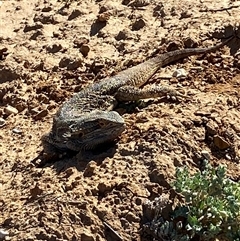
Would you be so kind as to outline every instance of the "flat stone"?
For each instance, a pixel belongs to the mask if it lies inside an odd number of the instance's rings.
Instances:
[[[14,114],[14,115],[18,114],[18,110],[14,107],[9,105],[6,107],[5,107],[4,111],[6,115],[9,115]]]
[[[14,132],[12,133],[18,134],[22,134],[22,130],[20,129],[15,127],[12,131]]]
[[[214,145],[220,149],[222,150],[226,149],[230,147],[230,144],[220,136],[216,135],[213,137],[213,139]]]
[[[183,78],[187,77],[187,73],[185,69],[181,68],[180,69],[176,69],[173,73],[173,77],[179,78]]]
[[[39,120],[46,116],[47,116],[48,112],[47,108],[46,110],[45,108],[44,110],[42,110],[34,116],[35,121],[36,120]]]
[[[205,150],[202,150],[201,155],[202,153],[202,155],[205,159],[210,160],[211,157],[210,156],[209,152]]]

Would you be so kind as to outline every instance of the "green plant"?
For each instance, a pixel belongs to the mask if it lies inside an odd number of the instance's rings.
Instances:
[[[174,189],[185,197],[185,204],[177,208],[174,212],[173,218],[185,217],[186,219],[185,229],[189,234],[191,238],[197,235],[202,240],[210,240],[220,235],[223,238],[229,240],[240,240],[240,184],[232,181],[226,177],[225,167],[219,166],[216,169],[208,165],[204,171],[197,173],[191,177],[186,168],[182,169],[177,169],[176,174],[176,180],[173,184]]]
[[[163,203],[160,198],[156,198],[152,201],[149,201],[147,205],[151,210],[154,210],[154,218],[149,222],[144,225],[144,230],[149,233],[154,237],[154,240],[173,241],[179,241],[202,240],[204,241],[218,239],[226,241],[240,241],[240,183],[232,181],[226,177],[226,171],[224,167],[220,166],[215,169],[211,165],[207,165],[204,171],[195,173],[192,177],[186,168],[176,170],[176,179],[172,185],[175,190],[184,197],[184,204],[179,204],[173,211],[169,220],[165,220],[162,216],[162,211],[165,207],[167,202]]]

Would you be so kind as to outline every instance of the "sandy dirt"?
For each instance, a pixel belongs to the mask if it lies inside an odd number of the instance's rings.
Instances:
[[[68,240],[96,241],[119,240],[106,223],[125,241],[132,240],[144,240],[143,223],[147,221],[143,213],[143,206],[145,202],[163,194],[170,194],[171,200],[175,198],[171,190],[171,183],[174,179],[176,167],[186,166],[193,172],[200,168],[203,160],[207,158],[213,166],[224,164],[227,168],[227,174],[233,181],[239,181],[240,175],[239,161],[240,157],[240,39],[234,39],[226,46],[215,53],[189,58],[162,69],[148,83],[153,84],[167,84],[183,90],[190,97],[186,100],[178,101],[162,98],[141,101],[140,106],[134,108],[131,104],[118,107],[127,124],[127,128],[115,143],[98,150],[83,158],[82,154],[60,158],[39,167],[39,156],[42,150],[41,136],[50,130],[53,117],[61,104],[74,93],[88,85],[139,63],[156,54],[180,48],[203,46],[211,46],[221,41],[210,36],[218,38],[231,35],[233,29],[240,21],[240,1],[229,0],[190,0],[175,1],[139,0],[115,0],[111,1],[91,0],[72,1],[38,0],[8,0],[0,2],[0,209],[0,227],[9,233],[8,240],[49,240],[53,241]],[[183,68],[186,72],[185,78],[177,78],[172,76],[177,68]],[[147,240],[153,240],[148,236]]]

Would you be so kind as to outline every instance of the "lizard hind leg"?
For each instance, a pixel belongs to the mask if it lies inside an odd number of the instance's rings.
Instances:
[[[132,86],[124,86],[118,89],[117,94],[116,92],[115,98],[119,101],[136,101],[142,99],[155,98],[167,96],[174,97],[178,97],[185,98],[186,96],[175,89],[168,86],[162,86],[154,85],[146,88],[140,89],[138,87]]]

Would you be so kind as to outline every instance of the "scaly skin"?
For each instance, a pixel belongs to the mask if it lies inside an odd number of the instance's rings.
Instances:
[[[162,67],[170,63],[189,56],[194,55],[202,54],[215,51],[223,46],[233,38],[233,36],[224,42],[209,48],[191,48],[169,52],[148,60],[138,65],[123,71],[112,77],[104,79],[103,81],[93,84],[74,95],[61,106],[53,120],[52,130],[47,134],[42,137],[42,141],[45,153],[61,150],[66,150],[81,151],[85,149],[91,149],[102,143],[113,140],[121,134],[125,126],[123,118],[114,110],[118,101],[135,101],[140,99],[161,97],[166,95],[175,96],[183,96],[169,86],[155,86],[144,89],[138,89],[143,85]]]

